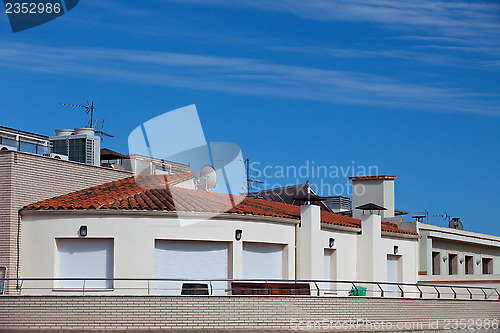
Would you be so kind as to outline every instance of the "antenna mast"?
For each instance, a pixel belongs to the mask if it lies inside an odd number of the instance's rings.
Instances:
[[[95,129],[95,125],[93,122],[94,103],[92,102],[87,101],[87,105],[78,105],[74,104],[60,103],[60,105],[64,106],[68,106],[85,108],[86,110],[86,114],[90,114],[90,120],[86,127]],[[95,133],[101,134],[105,136],[111,137],[115,136],[104,132],[101,130],[95,130]]]
[[[83,105],[69,104],[64,103],[60,103],[60,105],[76,107],[81,107],[86,109],[86,114],[89,114],[90,112],[90,122],[87,127],[92,128],[93,128],[93,119],[94,105],[92,100],[91,104],[88,100],[87,102],[87,106]]]
[[[250,166],[250,159],[243,156],[244,158],[246,172],[247,190],[247,195],[249,194],[251,189],[253,188],[253,184],[262,184],[265,182],[260,181],[251,177],[254,175],[251,173]]]

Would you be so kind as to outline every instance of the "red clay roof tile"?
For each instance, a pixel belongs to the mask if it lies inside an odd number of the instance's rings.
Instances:
[[[146,210],[233,213],[234,214],[267,216],[300,220],[300,206],[264,200],[198,190],[194,190],[177,187],[172,185],[197,177],[194,173],[183,173],[170,175],[155,175],[131,177],[41,201],[27,206],[23,210],[84,210],[88,209],[105,210]],[[362,227],[360,220],[324,211],[321,211],[321,219],[323,223],[358,228]],[[402,233],[413,233],[391,226],[383,225],[381,230]],[[240,203],[233,207],[232,200]]]

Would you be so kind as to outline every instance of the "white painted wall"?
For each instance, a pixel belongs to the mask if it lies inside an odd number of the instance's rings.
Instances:
[[[322,279],[324,275],[323,270],[323,263],[324,247],[320,241],[321,236],[320,224],[320,207],[315,205],[310,205],[308,206],[301,206],[301,223],[297,231],[297,278],[304,280],[315,280]]]
[[[192,217],[187,224],[184,216],[181,222],[175,217],[164,215],[151,216],[134,214],[108,215],[49,214],[23,214],[22,223],[21,271],[21,277],[57,277],[58,257],[56,239],[65,238],[78,238],[78,230],[81,225],[88,225],[88,239],[114,239],[114,278],[149,278],[154,276],[154,255],[156,239],[175,240],[194,240],[228,242],[228,278],[242,278],[242,241],[280,244],[283,248],[283,279],[291,279],[295,278],[295,223],[276,222],[276,223],[258,220],[215,219],[207,220],[202,217]],[[118,290],[113,293],[130,293],[143,294],[147,293],[147,282],[135,282],[115,281],[115,288],[143,288],[128,291]],[[241,242],[234,239],[236,228],[243,231]],[[53,288],[55,284],[37,282],[36,287]],[[24,287],[35,287],[35,283],[25,282]]]
[[[458,285],[468,285],[475,286],[496,287],[500,287],[500,237],[496,236],[483,234],[462,230],[453,229],[421,223],[418,223],[420,233],[422,237],[419,241],[419,248],[420,254],[419,267],[420,273],[417,280],[426,283],[440,283]],[[449,264],[448,260],[444,261],[443,256],[449,258],[450,253],[458,255],[458,274],[449,275]],[[482,274],[482,258],[493,258],[493,274],[486,275]],[[432,252],[440,252],[440,258],[439,263],[440,275],[432,275]],[[473,257],[473,274],[465,274],[465,260],[461,264],[459,259],[465,259],[466,255]]]
[[[155,240],[189,240],[227,243],[227,278],[244,279],[243,243],[275,244],[282,248],[282,279],[308,279],[321,280],[325,278],[325,251],[335,251],[336,258],[333,262],[336,280],[387,281],[387,254],[393,254],[393,246],[398,245],[402,268],[401,281],[411,283],[416,282],[417,252],[417,240],[404,238],[394,234],[382,235],[380,229],[380,215],[365,215],[361,235],[359,229],[320,224],[320,211],[318,206],[303,206],[301,210],[302,217],[301,228],[295,221],[269,218],[226,216],[208,220],[199,214],[179,218],[171,214],[135,212],[110,214],[106,213],[89,214],[60,212],[35,212],[22,215],[21,277],[58,277],[59,257],[56,244],[57,239],[78,238],[78,230],[82,224],[88,227],[88,239],[112,239],[114,246],[113,270],[115,278],[150,278],[155,276]],[[148,282],[115,281],[115,290],[100,292],[106,294],[148,294]],[[43,287],[53,290],[55,283],[33,283],[25,282],[24,287]],[[235,241],[235,229],[242,229],[242,241]],[[335,239],[333,247],[329,246],[329,238]],[[337,289],[346,289],[351,287],[344,285]]]
[[[412,239],[397,237],[396,234],[382,236],[381,229],[381,217],[378,215],[362,215],[362,232],[358,240],[358,259],[357,280],[362,281],[366,281],[387,282],[387,255],[395,255],[393,247],[398,246],[398,252],[396,255],[400,257],[398,262],[400,273],[400,282],[409,283],[415,283],[417,276],[418,250],[418,244],[417,239]],[[369,289],[374,290],[373,295],[379,295],[378,287],[371,285],[364,285]],[[386,290],[388,286],[381,286]]]

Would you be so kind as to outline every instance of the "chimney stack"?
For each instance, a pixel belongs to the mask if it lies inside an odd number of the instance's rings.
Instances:
[[[367,204],[372,203],[387,209],[380,212],[382,218],[390,218],[394,217],[395,206],[394,191],[394,180],[398,177],[389,175],[382,175],[380,176],[370,176],[352,177],[348,178],[352,181],[353,203],[352,202],[353,211],[353,218],[362,219],[363,211],[354,208]]]

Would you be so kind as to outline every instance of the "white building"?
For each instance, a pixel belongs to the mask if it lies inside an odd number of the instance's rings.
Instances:
[[[48,137],[42,135],[0,126],[0,151],[4,151],[7,150],[24,152],[41,155],[52,157],[58,157],[62,159],[67,159],[67,156],[58,156],[52,153],[51,147],[52,147]]]
[[[500,237],[452,228],[443,227],[415,221],[404,222],[402,217],[395,217],[395,212],[394,186],[395,176],[371,176],[366,177],[354,177],[350,178],[353,182],[353,206],[357,207],[368,202],[371,202],[388,209],[381,212],[382,220],[396,225],[402,229],[417,232],[420,236],[419,240],[418,267],[418,282],[425,284],[460,285],[494,287],[500,290]],[[353,210],[353,217],[359,217],[363,213],[359,210]]]
[[[234,208],[230,195],[195,189],[195,173],[185,173],[165,176],[142,176],[127,178],[29,205],[21,211],[22,237],[20,274],[22,278],[36,277],[55,278],[145,278],[204,279],[201,284],[211,288],[214,294],[226,295],[230,289],[243,286],[208,280],[217,279],[256,279],[380,281],[415,283],[417,279],[418,253],[418,234],[381,221],[381,215],[363,214],[357,219],[322,211],[316,206],[298,206],[250,198],[246,198]],[[70,291],[81,291],[85,283],[86,292],[103,292],[107,294],[143,294],[147,293],[178,294],[189,286],[182,281],[166,282],[117,280],[113,281],[23,281],[23,293],[58,293]],[[317,286],[323,295],[342,294],[349,285],[323,283],[318,286],[311,285],[311,293]],[[254,282],[252,289],[268,289],[270,284]],[[397,295],[395,286],[384,287],[386,295]],[[379,290],[367,283],[367,289]]]

